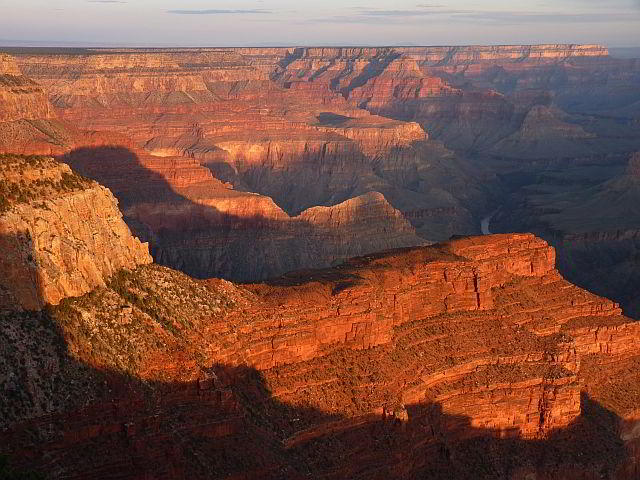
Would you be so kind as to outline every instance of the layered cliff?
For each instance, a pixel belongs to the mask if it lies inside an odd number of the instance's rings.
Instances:
[[[440,148],[428,140],[429,135],[418,124],[380,117],[351,104],[339,90],[325,83],[322,76],[286,78],[278,73],[288,64],[295,66],[297,57],[313,55],[312,49],[196,49],[155,51],[136,50],[118,51],[92,51],[71,55],[34,55],[27,52],[17,55],[18,63],[25,73],[46,87],[59,118],[91,129],[130,137],[130,142],[119,142],[135,151],[141,149],[153,155],[191,162],[193,158],[210,167],[216,177],[240,190],[246,190],[272,197],[278,206],[293,215],[318,205],[333,205],[370,191],[381,191],[394,207],[404,212],[427,240],[445,239],[454,233],[471,233],[474,229],[470,211],[481,201],[476,193],[482,189],[481,182],[470,186],[473,199],[459,198],[456,178],[444,174],[434,182],[438,187],[421,188],[421,178],[415,171],[431,168],[451,152],[425,158],[424,151],[436,152]],[[428,205],[451,212],[450,222],[433,222],[428,214],[414,223],[413,210],[426,210]],[[337,49],[337,55],[360,56],[364,66],[377,49]],[[483,174],[475,171],[462,159],[455,159],[469,174],[463,181],[469,183]],[[387,56],[397,56],[388,49],[378,49]],[[335,60],[343,66],[351,57]],[[409,211],[404,205],[417,205]]]
[[[479,91],[450,77],[460,68],[471,81],[498,67],[524,75],[550,75],[575,61],[600,62],[607,58],[607,50],[595,45],[540,45],[536,46],[361,48],[177,49],[154,50],[116,49],[53,54],[21,52],[16,58],[23,73],[46,87],[58,117],[89,129],[129,136],[131,144],[152,154],[191,162],[192,157],[209,166],[219,179],[239,189],[267,195],[291,215],[310,207],[335,204],[371,190],[383,192],[392,206],[402,211],[426,240],[442,240],[455,233],[474,233],[474,217],[491,194],[482,191],[484,173],[461,158],[454,159],[465,173],[464,190],[448,172],[430,171],[428,181],[415,172],[432,166],[435,159],[426,152],[439,148],[427,138],[455,139],[452,146],[490,145],[533,122],[522,122],[520,106],[494,92]],[[543,131],[525,145],[515,137],[515,152],[530,151],[529,145],[545,135]],[[415,211],[448,211],[448,221],[430,214],[416,216]],[[580,143],[583,135],[573,153],[590,147]],[[370,112],[391,116],[396,120],[369,114]]]
[[[2,308],[17,304],[26,309],[40,309],[46,304],[57,304],[66,297],[82,295],[104,285],[110,276],[123,268],[134,268],[139,265],[151,262],[147,246],[132,236],[123,220],[115,199],[107,189],[87,179],[74,174],[68,166],[46,157],[21,157],[9,155],[0,158],[0,246],[3,254],[0,260]]]
[[[635,366],[640,332],[637,324],[622,316],[618,305],[567,283],[554,268],[554,250],[535,236],[522,234],[460,239],[436,246],[399,250],[354,259],[336,268],[293,274],[262,284],[239,286],[221,280],[196,281],[163,267],[145,266],[116,275],[107,286],[38,315],[24,313],[21,322],[3,318],[3,334],[13,340],[2,349],[3,381],[15,400],[3,406],[2,452],[10,454],[13,466],[45,469],[57,477],[136,478],[146,475],[167,478],[418,478],[472,478],[480,471],[487,478],[627,478],[636,476],[635,399],[628,395],[633,378],[619,373]],[[50,382],[42,382],[39,372],[46,366]],[[63,342],[64,348],[49,348],[48,343]],[[41,346],[36,350],[25,348],[36,340]]]
[[[30,79],[22,75],[14,59],[8,55],[0,54],[0,84],[2,88],[0,92],[0,122],[9,122],[25,118],[30,120],[51,118],[53,114],[52,108],[48,101],[47,95],[43,88]]]
[[[326,89],[341,93],[351,104],[380,115],[401,120],[418,122],[433,138],[443,141],[450,148],[478,155],[511,155],[515,158],[547,158],[601,155],[614,151],[628,151],[627,142],[631,139],[637,145],[637,135],[630,129],[622,127],[630,118],[638,118],[638,62],[612,59],[605,48],[594,45],[541,45],[531,46],[389,48],[355,49],[303,49],[289,62],[279,67],[276,78],[285,85],[305,82],[324,85]],[[547,114],[547,120],[562,130],[573,130],[568,139],[536,125],[542,107],[558,107],[575,116],[563,128],[558,124],[566,115],[557,111],[553,116]],[[623,119],[614,127],[602,115]]]
[[[602,162],[640,148],[637,127],[639,62],[608,57],[606,49],[596,45],[553,45],[523,46],[329,48],[98,49],[49,52],[23,50],[15,52],[15,61],[5,56],[1,67],[48,97],[48,110],[60,120],[35,121],[43,104],[25,100],[19,129],[13,121],[6,149],[60,153],[76,169],[111,188],[123,207],[128,225],[151,246],[157,260],[200,276],[224,275],[234,279],[256,280],[294,268],[327,266],[341,258],[336,252],[359,254],[370,249],[312,248],[311,243],[288,240],[303,231],[313,238],[347,238],[349,230],[309,227],[300,214],[317,206],[333,207],[371,192],[380,192],[393,209],[375,209],[377,231],[391,231],[398,222],[386,213],[400,211],[423,242],[442,241],[454,234],[477,234],[480,220],[530,177],[544,179],[553,191],[558,181],[567,184],[598,180],[588,169],[577,168],[560,179],[547,171],[549,162]],[[243,255],[230,254],[221,237],[241,243],[256,236],[268,253],[251,265]],[[284,245],[295,253],[291,262],[274,252]],[[184,227],[193,232],[193,242],[178,240]],[[403,246],[406,242],[392,244],[378,237],[370,245]],[[323,252],[314,264],[307,248]],[[400,239],[404,226],[390,236]],[[373,231],[359,225],[354,231]],[[516,221],[504,231],[517,229]],[[81,133],[68,125],[83,127]]]
[[[494,231],[503,231],[508,228],[523,231],[532,231],[544,236],[557,247],[559,255],[559,267],[563,274],[573,282],[616,300],[622,305],[628,315],[637,318],[640,311],[637,291],[640,212],[637,205],[640,200],[640,182],[637,175],[638,155],[634,154],[623,159],[613,158],[601,163],[586,165],[578,164],[572,168],[579,171],[578,181],[572,179],[571,170],[557,169],[550,174],[551,181],[562,187],[547,186],[544,177],[526,188],[513,193],[510,202],[501,210],[492,223],[495,227]]]
[[[56,153],[64,150],[64,146],[68,139],[69,135],[64,126],[57,122],[53,107],[49,101],[48,94],[45,89],[30,78],[24,76],[13,57],[0,53],[0,152],[27,153]]]
[[[288,214],[268,196],[235,189],[229,182],[222,182],[197,160],[165,155],[153,155],[123,147],[95,146],[73,151],[61,158],[83,175],[99,180],[111,189],[119,200],[125,220],[137,236],[149,243],[151,252],[156,262],[179,269],[198,278],[218,276],[239,281],[248,281],[276,276],[291,270],[329,266],[346,258],[383,249],[426,244],[402,214],[390,205],[383,195],[365,187],[361,192],[351,192],[353,197],[326,208],[311,209],[295,215]]]
[[[313,207],[292,218],[264,196],[239,194],[235,197],[227,195],[215,201],[209,198],[206,207],[189,205],[152,214],[151,209],[157,212],[157,207],[150,207],[146,210],[137,208],[125,212],[144,226],[139,230],[141,236],[148,235],[151,240],[153,256],[158,263],[174,266],[198,278],[208,278],[215,272],[222,277],[240,281],[273,277],[295,269],[325,267],[337,263],[351,256],[374,252],[383,249],[420,245],[425,243],[398,210],[391,207],[382,194],[371,192],[330,207]],[[183,224],[186,211],[194,222]],[[170,220],[175,210],[175,216],[173,225]],[[252,200],[263,205],[251,205]],[[159,224],[151,223],[156,218]]]

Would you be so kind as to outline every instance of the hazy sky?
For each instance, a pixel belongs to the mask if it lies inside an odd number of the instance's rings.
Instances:
[[[0,44],[71,45],[211,46],[248,45],[424,45],[558,43],[601,43],[611,46],[640,46],[640,0],[413,0],[247,0],[225,1],[199,0],[0,0]]]

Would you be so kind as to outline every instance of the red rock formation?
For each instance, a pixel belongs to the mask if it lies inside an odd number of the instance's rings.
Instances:
[[[48,87],[59,118],[98,132],[85,132],[73,142],[76,148],[63,158],[76,169],[108,186],[117,195],[130,226],[151,245],[155,258],[199,276],[226,275],[241,280],[265,278],[294,268],[327,266],[333,261],[383,248],[425,243],[411,232],[404,221],[399,222],[394,209],[376,208],[368,215],[375,218],[380,232],[390,232],[389,238],[371,237],[355,242],[356,248],[348,248],[345,239],[360,229],[374,236],[377,230],[371,225],[336,231],[290,216],[315,205],[334,205],[375,190],[378,185],[353,186],[349,180],[335,193],[325,188],[302,204],[286,205],[290,214],[285,213],[270,197],[242,191],[270,192],[269,185],[248,185],[237,178],[257,169],[289,170],[293,164],[312,171],[324,158],[329,158],[327,169],[339,168],[332,163],[362,163],[426,139],[426,134],[418,125],[385,119],[351,108],[340,95],[332,94],[334,106],[305,96],[294,97],[268,79],[261,52],[227,50],[95,53],[88,55],[21,56],[23,69]],[[256,235],[265,241],[265,263],[258,260],[256,265],[242,264],[246,257],[239,246],[229,255],[228,241],[250,242]],[[322,121],[326,109],[349,115],[347,124],[335,125]],[[185,225],[198,231],[193,243],[176,240]],[[283,242],[288,242],[296,253],[291,259],[277,258]],[[312,242],[295,240],[302,235],[311,236]],[[279,185],[278,201],[287,196]],[[323,235],[335,239],[317,244]],[[347,180],[356,174],[343,172]]]
[[[68,126],[37,128],[21,119],[22,133],[8,135],[21,151],[38,151],[43,143],[30,141],[33,135],[58,139],[45,145],[45,150],[122,145],[135,154],[140,171],[99,168],[94,177],[112,188],[127,211],[126,220],[171,266],[208,265],[202,270],[187,270],[199,276],[226,275],[228,266],[220,267],[216,259],[228,255],[213,242],[217,252],[189,257],[185,252],[205,250],[212,239],[220,237],[215,228],[199,232],[197,244],[180,245],[174,240],[182,227],[206,217],[200,206],[207,206],[216,212],[245,219],[265,218],[271,224],[274,238],[281,238],[280,222],[318,205],[332,206],[373,191],[382,193],[393,208],[402,212],[425,242],[443,240],[454,234],[476,233],[479,219],[502,186],[485,162],[471,162],[443,148],[431,139],[441,140],[473,157],[477,155],[532,160],[599,155],[632,142],[611,139],[611,127],[566,113],[576,105],[584,112],[582,98],[601,98],[595,108],[606,117],[621,110],[621,94],[633,80],[638,65],[608,57],[606,49],[593,45],[545,45],[537,46],[374,48],[341,48],[102,50],[47,55],[24,52],[16,56],[19,68],[45,88],[58,118],[94,131],[70,134]],[[245,274],[234,279],[257,279],[292,268],[328,265],[338,257],[333,250],[313,265],[308,252],[299,252],[300,263],[273,258],[264,265],[242,265]],[[157,204],[158,197],[182,202],[180,208]],[[602,95],[584,90],[605,84]],[[626,105],[625,115],[633,115],[633,105]],[[381,220],[387,229],[394,219]],[[162,226],[165,235],[154,234]],[[134,186],[127,175],[137,178]]]
[[[58,304],[62,299],[72,296],[80,296],[104,285],[106,280],[122,268],[132,268],[152,261],[147,246],[131,235],[117,207],[117,202],[108,189],[88,180],[78,180],[67,165],[57,163],[52,159],[28,160],[10,156],[0,159],[0,183],[3,189],[0,193],[5,203],[0,214],[0,249],[3,253],[0,259],[0,289],[5,290],[20,307],[32,310],[41,308],[46,304]],[[15,185],[20,185],[19,201],[5,201],[4,193],[14,190]],[[38,187],[53,190],[38,194]]]
[[[635,446],[637,415],[627,399],[627,375],[608,375],[635,363],[640,332],[635,323],[621,315],[618,305],[569,284],[554,270],[554,251],[542,240],[525,234],[466,238],[431,247],[401,250],[354,259],[341,267],[292,275],[264,284],[239,287],[216,279],[199,284],[160,267],[143,267],[87,298],[74,301],[55,314],[74,360],[106,371],[110,390],[99,402],[72,412],[71,405],[52,407],[52,415],[13,424],[3,438],[17,465],[54,468],[63,475],[134,478],[138,476],[203,477],[276,478],[284,472],[289,479],[309,472],[312,477],[345,478],[411,478],[431,472],[432,478],[448,478],[452,471],[467,475],[479,468],[493,469],[521,457],[520,474],[563,479],[569,470],[587,477],[597,471],[612,478],[634,478],[633,455],[624,458],[616,449]],[[584,435],[598,435],[594,456],[581,460],[579,443]],[[493,441],[498,456],[465,457],[462,452],[479,447]],[[26,432],[44,432],[53,425],[59,436],[43,444]],[[535,463],[547,447],[562,453]],[[93,325],[99,336],[85,336],[82,325]],[[35,387],[47,402],[54,402],[55,394]],[[124,371],[144,382],[144,386],[118,376]],[[128,350],[129,363],[119,365],[119,350]],[[609,407],[612,417],[603,416],[593,403]],[[159,326],[172,317],[175,331]],[[119,305],[125,297],[135,302],[123,309]],[[139,334],[119,335],[131,327]]]
[[[52,105],[49,102],[47,92],[38,84],[22,74],[13,57],[0,53],[0,152],[27,153],[43,153],[48,154],[57,153],[64,150],[65,143],[69,141],[69,135],[63,125],[56,121]]]
[[[1,77],[0,104],[0,122],[9,122],[24,119],[32,120],[52,118],[53,113],[45,92],[38,84],[23,76],[13,58],[7,55],[0,54],[0,73]]]
[[[381,191],[392,206],[402,212],[426,240],[442,240],[455,233],[475,232],[474,212],[484,201],[482,173],[428,141],[429,136],[417,122],[432,127],[436,136],[443,136],[442,126],[461,121],[461,128],[448,128],[448,134],[461,143],[496,140],[512,132],[514,109],[501,94],[463,91],[442,78],[463,64],[484,73],[497,64],[526,71],[587,56],[599,59],[606,55],[606,50],[598,46],[548,45],[516,47],[322,48],[278,49],[88,50],[83,54],[19,54],[16,61],[25,74],[45,87],[59,119],[99,132],[61,139],[61,144],[77,146],[123,145],[136,154],[141,167],[154,173],[138,175],[140,183],[152,182],[145,190],[158,191],[163,179],[176,193],[199,205],[207,205],[229,215],[285,218],[276,205],[291,215],[318,205],[333,205],[371,191]],[[123,205],[138,204],[126,217],[136,218],[134,229],[140,227],[140,215],[151,214],[141,224],[161,223],[166,227],[193,221],[194,215],[189,208],[178,221],[176,209],[163,221],[140,195],[117,187],[119,173],[102,171],[95,178],[112,188]],[[163,257],[175,267],[193,263],[176,250]],[[236,190],[256,192],[272,199],[241,194],[228,189],[231,184]],[[396,120],[374,115],[358,107],[393,116]],[[206,271],[207,276],[224,273],[217,269]],[[450,212],[446,219],[430,212]],[[460,173],[452,176],[452,160]],[[494,133],[484,135],[489,122]],[[204,169],[207,165],[214,173],[215,179]],[[151,232],[144,238],[154,243]],[[327,258],[314,266],[327,265]]]
[[[11,207],[11,228],[0,246],[11,253],[0,267],[6,272],[0,299],[17,296],[27,308],[94,291],[38,313],[1,313],[0,385],[9,401],[0,402],[1,448],[18,464],[73,478],[469,478],[485,471],[488,478],[636,478],[638,453],[638,328],[614,302],[586,292],[564,280],[554,268],[555,252],[546,242],[529,234],[457,239],[444,244],[367,255],[329,269],[293,274],[261,284],[238,286],[220,280],[196,281],[153,264],[107,278],[120,269],[148,261],[118,215],[100,216],[116,205],[93,186],[52,197],[50,191]],[[82,55],[20,55],[18,67],[47,90],[52,107],[43,101],[44,91],[3,56],[0,71],[23,82],[0,91],[9,120],[11,148],[51,149],[22,127],[41,117],[54,126],[51,115],[92,131],[69,135],[69,127],[44,132],[70,165],[113,189],[131,229],[151,242],[156,259],[203,277],[221,273],[243,279],[263,278],[301,267],[338,265],[345,257],[421,242],[413,228],[426,238],[445,238],[472,225],[484,197],[477,193],[487,175],[430,140],[432,136],[486,153],[501,140],[518,156],[547,139],[572,138],[561,150],[573,154],[591,138],[594,124],[568,116],[549,104],[572,105],[595,71],[624,84],[630,77],[597,46],[550,45],[530,47],[125,50],[89,51]],[[620,179],[606,186],[605,198],[634,192]],[[69,172],[59,167],[50,175],[56,182]],[[74,244],[50,240],[50,231]],[[33,243],[16,230],[29,230]]]

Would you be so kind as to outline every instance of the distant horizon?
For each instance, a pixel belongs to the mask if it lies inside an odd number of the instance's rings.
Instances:
[[[288,44],[282,43],[229,44],[202,44],[184,45],[162,44],[97,43],[93,44],[80,42],[76,43],[72,42],[30,42],[14,41],[7,39],[0,39],[0,49],[37,48],[46,49],[50,48],[73,49],[196,49],[219,48],[348,48],[398,48],[407,47],[411,48],[432,47],[457,47],[490,46],[500,47],[519,46],[566,45],[597,45],[609,49],[640,49],[640,43],[636,45],[611,45],[599,42],[556,42],[552,41],[533,43],[520,42],[512,43],[463,43],[443,44],[395,43],[389,44],[363,43],[359,44],[347,43],[329,43],[321,44],[303,43],[299,44],[295,43]]]
[[[166,48],[312,46],[431,46],[566,44],[596,43],[612,48],[640,47],[640,0],[537,0],[533,2],[522,0],[385,0],[330,0],[301,2],[295,0],[129,0],[0,0],[3,14],[0,19],[1,43],[10,46]]]

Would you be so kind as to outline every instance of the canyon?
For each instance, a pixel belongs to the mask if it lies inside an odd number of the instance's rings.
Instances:
[[[555,269],[555,249],[533,234],[506,234],[459,238],[427,247],[410,247],[354,258],[332,268],[293,273],[261,283],[240,285],[219,279],[198,280],[150,262],[146,245],[139,242],[126,227],[107,189],[73,173],[75,181],[38,183],[28,188],[32,198],[14,195],[0,218],[6,245],[18,243],[20,254],[10,255],[0,266],[4,273],[27,268],[47,305],[34,303],[19,280],[2,283],[2,387],[10,401],[2,403],[2,453],[9,455],[13,469],[43,471],[56,478],[418,478],[476,478],[477,472],[486,472],[486,478],[597,478],[634,478],[637,474],[637,370],[640,324],[624,316],[618,304],[569,284]],[[15,168],[2,170],[7,180],[19,166],[27,180],[45,168],[52,179],[71,170],[51,158],[8,156],[3,160]],[[65,240],[88,246],[74,257],[46,242],[35,223],[43,214],[61,219]],[[70,285],[65,267],[77,274],[97,270],[98,279],[84,276]],[[86,257],[105,262],[88,270]],[[91,243],[86,240],[87,225],[93,230]]]
[[[640,60],[613,57],[602,45],[551,45],[538,46],[134,49],[0,49],[0,149],[0,387],[0,452],[13,470],[39,472],[52,478],[344,478],[631,479],[639,477],[639,276]]]
[[[354,258],[335,267],[293,273],[261,283],[239,285],[220,279],[196,280],[180,272],[155,264],[118,214],[108,190],[72,172],[77,181],[41,183],[29,188],[31,198],[14,195],[0,218],[4,238],[28,236],[11,228],[17,224],[38,240],[37,226],[29,221],[45,214],[60,217],[68,230],[64,238],[85,243],[86,228],[68,209],[80,196],[94,208],[78,212],[93,229],[93,249],[109,240],[113,248],[91,252],[92,259],[108,259],[117,271],[105,271],[92,288],[63,289],[68,277],[50,275],[53,263],[83,272],[84,253],[74,258],[42,241],[20,244],[23,252],[1,265],[3,274],[25,267],[47,282],[34,282],[48,305],[33,305],[19,281],[5,282],[0,314],[2,387],[8,401],[2,401],[0,444],[15,470],[42,472],[54,478],[474,478],[635,478],[637,474],[640,324],[622,315],[619,304],[571,285],[555,270],[555,249],[531,233],[462,237],[430,246],[408,247]],[[52,177],[70,169],[50,158],[7,156],[4,161],[22,167],[24,179],[45,168]],[[110,207],[94,203],[96,188]]]
[[[149,246],[156,261],[200,278],[219,276],[236,281],[258,281],[296,269],[332,266],[349,257],[388,248],[427,244],[448,239],[452,235],[479,234],[480,220],[501,205],[521,206],[521,186],[527,182],[573,184],[586,194],[594,182],[609,180],[639,148],[640,65],[637,60],[612,57],[602,45],[551,45],[525,46],[337,48],[66,49],[5,49],[2,62],[4,119],[0,123],[0,151],[57,155],[79,172],[109,187],[120,202],[126,224]],[[495,232],[528,231],[522,223],[538,225],[534,232],[558,246],[561,271],[580,284],[593,288],[593,268],[573,276],[562,247],[589,224],[588,214],[558,230],[537,217],[535,208],[503,212],[493,223]],[[622,284],[621,289],[600,292],[618,299],[635,316],[634,293]],[[614,221],[589,229],[590,238],[609,238],[618,228]],[[584,250],[584,267],[597,263],[593,252],[613,244],[599,241]],[[549,194],[542,211],[556,209],[558,201]],[[615,246],[620,259],[638,250]],[[332,208],[320,217],[315,207]],[[362,215],[350,215],[356,203]],[[555,169],[560,180],[545,173]],[[614,269],[627,269],[625,260]],[[339,225],[328,219],[345,218]]]

